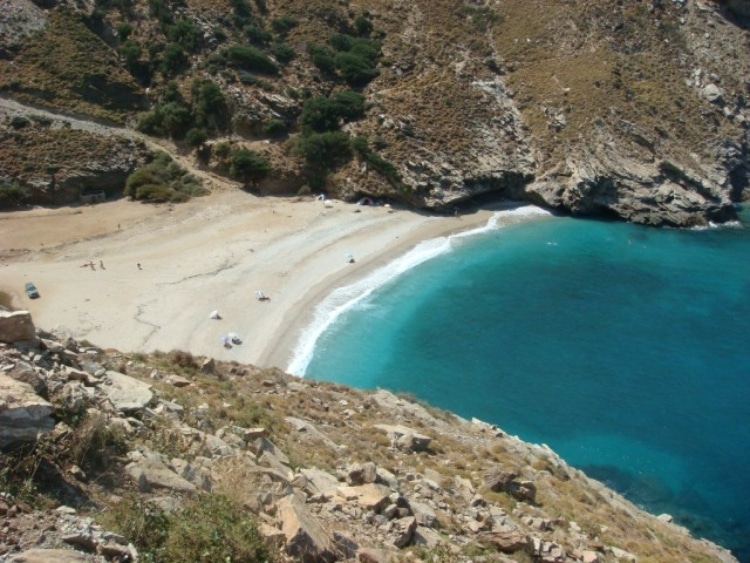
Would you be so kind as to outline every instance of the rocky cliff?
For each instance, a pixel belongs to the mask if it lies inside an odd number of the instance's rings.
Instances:
[[[730,553],[706,541],[694,539],[667,515],[651,516],[566,463],[546,446],[527,444],[480,420],[466,420],[386,391],[368,392],[288,376],[276,370],[198,358],[184,352],[126,355],[42,331],[19,333],[18,326],[33,326],[27,312],[0,313],[0,529],[0,561],[29,562],[179,561],[430,562],[611,562],[736,561]]]
[[[149,157],[143,151],[155,141],[189,166],[232,178],[260,194],[322,191],[351,201],[367,196],[395,200],[439,213],[488,196],[522,199],[575,214],[613,216],[650,225],[691,226],[734,219],[734,204],[747,196],[750,112],[747,106],[750,70],[746,1],[675,0],[558,2],[553,0],[449,1],[364,0],[356,4],[315,1],[97,0],[90,2],[8,0],[0,17],[0,135],[2,204],[70,201],[84,190],[102,188],[116,196],[126,177]],[[231,157],[239,151],[251,151],[264,166],[244,172]],[[361,105],[352,97],[336,97],[345,92],[363,96]],[[119,127],[92,128],[91,123]]]

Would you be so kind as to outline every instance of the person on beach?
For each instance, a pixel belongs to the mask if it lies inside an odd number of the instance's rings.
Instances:
[[[88,265],[89,265],[93,272],[94,271],[96,270],[95,265],[93,261],[90,261]]]
[[[138,270],[142,270],[141,263],[137,263],[137,266]]]
[[[101,259],[99,265],[102,270],[105,270],[105,268],[102,260]]]

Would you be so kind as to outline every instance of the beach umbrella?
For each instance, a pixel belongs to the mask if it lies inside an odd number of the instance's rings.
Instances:
[[[262,299],[264,296],[264,292],[260,290],[257,290],[255,291],[255,295],[258,299]]]
[[[225,335],[221,337],[220,340],[223,343],[221,344],[227,345],[229,342],[229,336]]]
[[[213,319],[219,319],[221,318],[219,313],[218,310],[215,310],[210,313],[210,318]]]

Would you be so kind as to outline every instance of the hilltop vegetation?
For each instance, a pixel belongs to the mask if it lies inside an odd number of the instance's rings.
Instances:
[[[236,0],[99,0],[87,7],[61,0],[34,5],[28,0],[11,0],[19,13],[0,32],[0,89],[15,100],[60,112],[127,125],[174,151],[191,152],[192,164],[229,178],[232,167],[221,147],[250,151],[268,173],[232,177],[258,193],[286,195],[314,190],[351,200],[366,196],[396,199],[416,207],[439,211],[487,195],[524,199],[581,214],[613,214],[639,223],[689,225],[734,218],[732,203],[743,199],[748,182],[746,81],[750,73],[741,0],[726,5],[698,0],[691,2],[535,2],[446,2],[367,0],[358,4],[294,0],[287,2]],[[2,149],[10,167],[1,179],[5,184],[29,188],[31,201],[54,186],[37,170],[19,169],[13,140],[6,132]],[[55,149],[73,164],[83,159],[78,146],[62,144]]]
[[[56,111],[123,124],[161,142],[162,149],[191,152],[193,165],[230,177],[231,165],[219,147],[230,141],[233,150],[249,150],[268,165],[268,173],[235,180],[261,194],[321,191],[350,200],[365,196],[396,199],[412,206],[441,211],[488,194],[524,199],[581,214],[611,214],[642,223],[686,225],[733,218],[732,202],[742,200],[748,182],[746,85],[743,78],[750,74],[744,21],[721,2],[572,2],[474,2],[367,0],[358,4],[295,0],[288,2],[237,0],[99,0],[87,7],[63,0],[34,5],[28,0],[11,0],[21,16],[0,30],[0,87],[6,96]],[[51,179],[44,172],[11,168],[0,181],[30,187],[32,200]],[[74,161],[80,158],[73,146],[56,148]],[[341,113],[336,107],[340,99],[358,100]]]

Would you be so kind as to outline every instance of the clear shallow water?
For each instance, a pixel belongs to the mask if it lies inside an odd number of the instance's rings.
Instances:
[[[300,348],[290,370],[316,379],[331,380],[361,388],[381,387],[411,393],[439,407],[492,422],[527,441],[548,444],[567,461],[603,481],[653,513],[668,512],[694,532],[729,547],[744,562],[750,562],[750,350],[750,228],[697,231],[656,230],[624,224],[550,217],[449,241],[434,241],[358,287],[340,291],[337,301],[322,309],[308,344]]]

